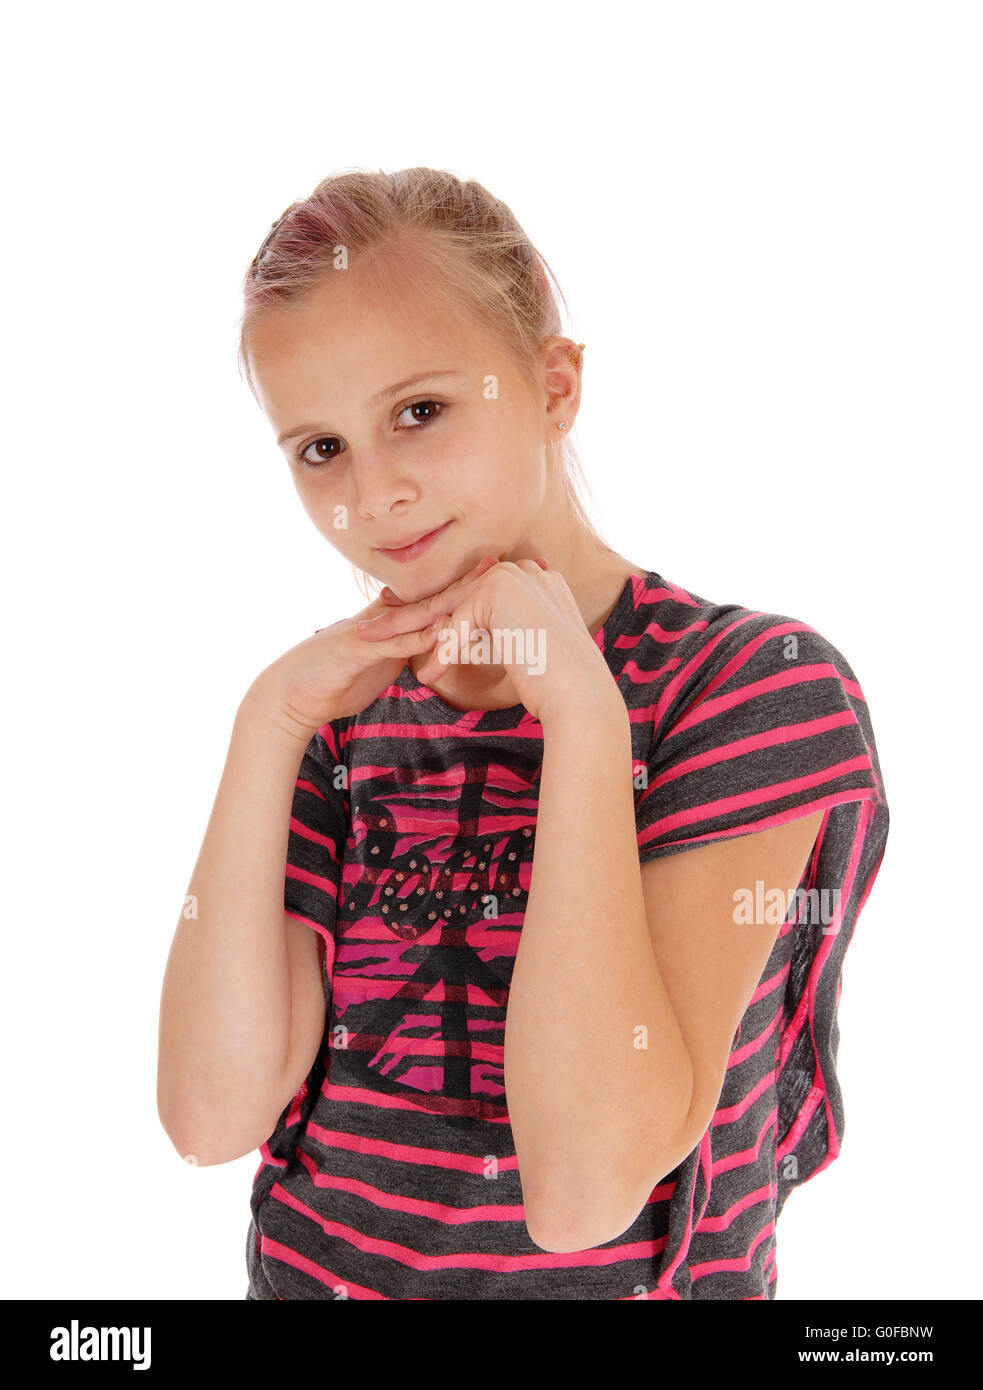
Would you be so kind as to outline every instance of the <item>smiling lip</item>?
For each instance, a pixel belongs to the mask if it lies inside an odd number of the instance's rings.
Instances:
[[[407,543],[396,547],[377,547],[381,553],[399,561],[412,560],[425,551],[440,534],[444,532],[451,523],[450,521],[435,529],[419,535]]]

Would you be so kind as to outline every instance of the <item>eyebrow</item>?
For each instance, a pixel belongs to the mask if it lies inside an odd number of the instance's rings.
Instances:
[[[438,370],[415,375],[393,384],[377,393],[366,402],[366,408],[371,409],[403,391],[423,382],[430,382],[464,375],[464,373],[454,370]],[[322,427],[317,424],[305,424],[286,431],[279,435],[277,439],[278,446],[293,438]]]

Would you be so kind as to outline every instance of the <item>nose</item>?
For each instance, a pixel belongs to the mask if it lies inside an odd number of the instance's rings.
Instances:
[[[364,520],[378,519],[387,515],[401,502],[411,503],[418,499],[419,489],[400,462],[384,455],[384,451],[364,452],[352,468],[356,512]]]

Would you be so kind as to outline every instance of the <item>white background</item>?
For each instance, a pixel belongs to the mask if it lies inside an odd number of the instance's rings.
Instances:
[[[256,673],[284,649],[365,603],[346,564],[313,529],[235,360],[240,278],[275,217],[332,171],[427,164],[477,179],[509,204],[557,274],[572,311],[565,331],[588,346],[577,435],[602,530],[615,549],[703,596],[804,619],[835,644],[854,668],[870,706],[893,821],[885,859],[847,955],[839,1019],[846,1130],[840,1159],[791,1196],[778,1224],[779,1299],[979,1297],[976,1083],[978,1072],[978,543],[981,379],[980,6],[955,3],[784,3],[557,5],[58,4],[12,10],[5,21],[3,282],[5,699],[4,1293],[5,1297],[243,1299],[253,1155],[212,1169],[185,1165],[161,1128],[155,1101],[158,1006],[164,964],[218,784],[236,706]]]

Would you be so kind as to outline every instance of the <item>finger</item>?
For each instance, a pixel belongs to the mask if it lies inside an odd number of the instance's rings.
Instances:
[[[455,607],[471,586],[490,568],[498,563],[497,557],[490,555],[484,557],[470,570],[444,588],[416,602],[399,607],[387,606],[383,611],[356,623],[355,628],[359,636],[375,643],[401,632],[421,627],[432,618],[435,611],[445,612]]]
[[[436,642],[440,629],[444,622],[444,618],[438,618],[424,628],[396,634],[365,645],[364,651],[371,654],[370,659],[372,663],[390,658],[403,658],[429,650]]]
[[[439,645],[430,650],[427,661],[423,663],[417,673],[417,678],[421,684],[427,684],[434,680],[440,679],[447,671],[448,665],[440,659]],[[455,614],[443,614],[436,621],[436,635],[438,642],[442,641],[442,634],[453,631]],[[450,664],[454,663],[454,658],[448,654]],[[472,634],[472,642],[476,636]]]
[[[359,636],[375,643],[385,638],[421,629],[432,620],[433,608],[428,599],[409,604],[400,600],[395,604],[386,603],[381,596],[354,625],[354,630]]]
[[[391,637],[419,630],[428,625],[430,618],[430,611],[423,602],[384,609],[386,610],[374,616],[365,618],[355,624],[353,630],[360,639],[371,642],[375,645]]]

